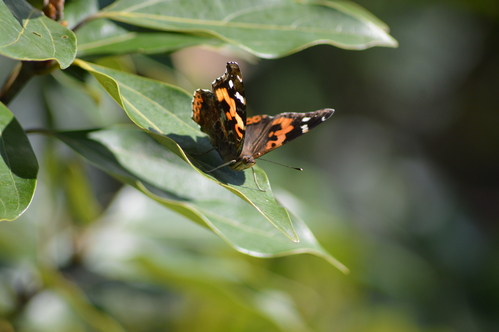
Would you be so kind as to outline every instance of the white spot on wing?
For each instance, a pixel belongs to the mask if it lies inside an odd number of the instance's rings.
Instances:
[[[232,80],[230,80],[229,79],[228,84],[231,89],[234,87],[234,84]]]
[[[303,133],[305,133],[309,131],[308,125],[306,124],[305,124],[301,125],[302,134]]]
[[[238,92],[237,93],[236,91],[235,96],[242,104],[245,104],[245,98]]]
[[[322,122],[326,121],[327,119],[324,115],[321,119]]]
[[[302,122],[307,122],[312,118],[310,117],[303,117],[302,120]]]
[[[238,75],[236,75],[236,76],[240,82],[242,82],[242,78]]]

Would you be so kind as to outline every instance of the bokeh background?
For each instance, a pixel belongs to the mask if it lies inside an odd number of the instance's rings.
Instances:
[[[499,3],[495,1],[356,1],[384,21],[400,44],[399,49],[375,48],[363,51],[348,51],[329,46],[316,46],[278,60],[258,60],[239,53],[221,55],[220,51],[199,48],[180,51],[169,57],[132,57],[128,60],[140,74],[171,80],[189,90],[209,87],[212,80],[222,74],[227,60],[238,60],[242,66],[250,114],[276,114],[282,112],[305,112],[327,107],[337,110],[333,117],[314,131],[267,156],[277,162],[306,169],[300,172],[261,161],[281,202],[304,219],[324,247],[352,270],[346,276],[318,257],[303,255],[261,260],[235,252],[217,236],[147,200],[131,189],[120,190],[114,181],[63,147],[56,148],[68,156],[60,181],[81,182],[74,195],[88,190],[96,194],[97,202],[69,203],[72,208],[85,210],[90,215],[75,222],[73,212],[61,208],[62,201],[72,201],[62,192],[54,198],[44,189],[53,171],[49,156],[42,154],[48,139],[30,136],[43,163],[40,183],[33,205],[20,220],[0,224],[0,309],[8,319],[19,321],[26,330],[49,331],[92,331],[92,324],[82,323],[89,303],[131,331],[429,331],[499,331],[499,45]],[[35,114],[42,106],[35,103],[39,89],[49,105],[58,91],[41,89],[44,79],[35,79],[10,106],[25,127],[44,125]],[[50,279],[38,269],[56,265],[79,290],[64,287],[56,274]],[[88,124],[70,117],[61,127],[88,128]],[[114,120],[121,117],[112,102],[103,101],[100,107],[113,110]],[[26,293],[27,303],[16,303],[16,290]],[[67,293],[83,291],[82,304]],[[79,179],[80,174],[90,175],[91,183]],[[36,291],[40,284],[49,285],[41,292]],[[7,69],[9,60],[1,59]]]

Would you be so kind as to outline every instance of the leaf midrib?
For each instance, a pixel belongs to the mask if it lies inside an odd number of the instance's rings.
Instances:
[[[182,23],[203,26],[219,26],[266,31],[270,30],[277,31],[295,31],[309,33],[336,35],[340,34],[342,35],[347,34],[343,31],[334,32],[330,29],[326,29],[313,27],[307,27],[285,24],[281,25],[273,24],[251,23],[243,22],[234,22],[215,20],[209,20],[159,15],[155,14],[133,13],[126,12],[120,11],[122,12],[106,12],[99,16],[116,20],[120,20],[120,17],[125,18],[136,18],[160,21],[169,22]],[[195,30],[195,28],[191,28],[191,30]]]
[[[170,111],[164,107],[154,100],[141,93],[129,86],[119,81],[117,81],[119,85],[123,87],[131,92],[136,94],[158,107],[162,110],[167,114],[172,117],[184,126],[194,133],[199,134],[199,132],[182,120],[174,113]],[[136,108],[133,103],[126,98],[122,93],[121,95],[124,101],[132,107],[136,114],[140,115],[147,123],[159,133],[164,134],[162,135],[166,135],[169,133],[165,133],[150,120],[148,116],[147,116]]]

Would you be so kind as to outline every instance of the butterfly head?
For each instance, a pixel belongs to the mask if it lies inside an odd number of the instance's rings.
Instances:
[[[250,155],[244,155],[235,160],[235,162],[231,165],[229,166],[231,170],[238,171],[242,171],[245,169],[253,167],[256,163],[255,157]]]

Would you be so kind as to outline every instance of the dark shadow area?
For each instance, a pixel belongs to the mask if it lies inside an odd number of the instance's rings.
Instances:
[[[19,123],[13,118],[0,134],[0,155],[13,174],[24,179],[36,179],[38,171],[38,162],[27,137]]]
[[[196,141],[191,137],[184,135],[170,134],[166,136],[176,142],[184,151],[194,165],[206,173],[206,172],[214,169],[224,163],[218,153],[212,147],[207,137],[196,137]],[[211,175],[224,184],[230,184],[240,186],[244,184],[246,179],[244,172],[239,172],[231,170],[228,166],[206,174]],[[155,132],[154,128],[149,128],[150,134],[157,137],[157,139],[160,143],[165,136]]]

